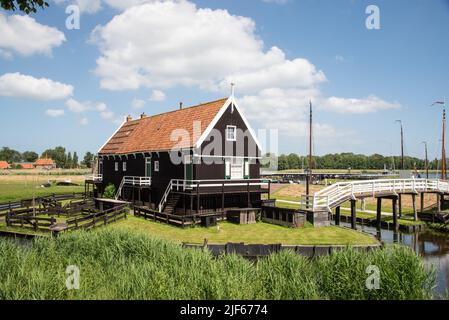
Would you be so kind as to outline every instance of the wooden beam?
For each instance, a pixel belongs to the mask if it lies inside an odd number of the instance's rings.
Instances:
[[[402,196],[400,193],[398,196],[398,214],[399,218],[402,217]]]
[[[399,227],[398,222],[398,198],[394,198],[392,199],[393,215],[393,224],[395,231],[398,231]]]
[[[335,208],[335,225],[339,226],[340,225],[341,213],[341,207],[339,206]]]
[[[425,193],[422,192],[420,195],[420,199],[421,205],[420,203],[421,209],[421,214],[424,210],[424,207]]]
[[[413,211],[414,219],[416,222],[418,219],[417,207],[416,200],[416,194],[412,194]]]
[[[382,205],[382,198],[380,197],[378,198],[377,199],[377,205],[376,220],[376,224],[379,228],[381,225],[381,221]]]
[[[351,206],[351,228],[355,230],[356,228],[356,200],[350,200]]]

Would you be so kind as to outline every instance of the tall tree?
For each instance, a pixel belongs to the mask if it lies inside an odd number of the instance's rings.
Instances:
[[[34,13],[36,13],[38,8],[43,9],[49,6],[49,5],[46,1],[42,0],[0,0],[0,4],[2,9],[12,11],[19,10],[27,14]]]
[[[22,156],[22,160],[25,162],[35,162],[38,158],[39,157],[37,153],[33,151],[26,151],[24,152],[23,152],[21,156]]]
[[[85,157],[84,155],[83,163],[81,163],[87,167],[87,168],[91,168],[92,166],[92,164],[94,156],[91,152],[86,152]]]
[[[41,156],[41,157],[45,157],[53,159],[58,167],[60,168],[64,168],[66,164],[66,150],[63,146],[59,146],[53,149],[48,149],[43,152]]]
[[[79,160],[76,150],[73,155],[72,163],[73,167],[74,168],[78,168]]]
[[[5,161],[9,162],[7,163],[19,162],[22,160],[22,156],[21,153],[15,150],[11,149],[7,147],[3,147],[0,151],[0,160]]]
[[[71,152],[68,152],[67,158],[65,166],[65,168],[69,168],[68,169],[72,168],[72,157]]]

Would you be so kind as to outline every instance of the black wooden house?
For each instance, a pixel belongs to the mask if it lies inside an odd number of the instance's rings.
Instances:
[[[261,194],[269,192],[269,182],[261,180],[259,175],[261,155],[260,145],[254,133],[237,104],[233,96],[228,98],[202,104],[177,110],[152,116],[141,115],[139,119],[134,120],[129,117],[100,149],[98,153],[97,173],[88,180],[98,186],[97,190],[103,190],[109,184],[114,184],[117,191],[116,198],[126,200],[138,205],[163,212],[180,215],[216,212],[222,212],[230,208],[245,208],[259,206]]]

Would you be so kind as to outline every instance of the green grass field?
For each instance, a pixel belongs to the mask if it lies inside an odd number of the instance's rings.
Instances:
[[[80,186],[60,186],[52,185],[51,187],[47,188],[40,187],[41,184],[47,182],[48,177],[30,177],[16,176],[12,177],[0,176],[0,202],[15,201],[22,199],[29,199],[34,196],[36,197],[54,194],[77,192],[84,192],[83,178],[74,179],[72,180],[76,183]],[[55,179],[53,177],[49,180]]]
[[[274,225],[261,222],[255,224],[245,225],[241,225],[225,222],[219,223],[219,228],[215,227],[208,228],[200,227],[187,228],[183,229],[178,227],[139,218],[130,215],[129,218],[111,225],[109,228],[132,231],[142,231],[148,234],[164,239],[173,240],[180,243],[184,242],[191,243],[203,243],[205,238],[210,243],[242,242],[256,244],[274,244],[278,243],[302,245],[306,244],[311,245],[319,245],[334,244],[339,245],[378,244],[377,240],[372,236],[345,228],[331,226],[331,227],[314,228],[310,226],[297,229]]]

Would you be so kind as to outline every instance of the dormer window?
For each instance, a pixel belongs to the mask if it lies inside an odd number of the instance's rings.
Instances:
[[[226,140],[229,141],[236,141],[236,126],[228,125],[226,128]]]

